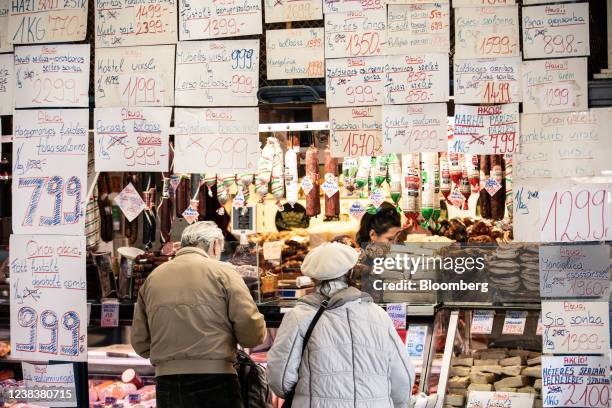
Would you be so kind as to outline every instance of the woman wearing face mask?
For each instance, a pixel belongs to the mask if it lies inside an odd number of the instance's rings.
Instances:
[[[288,398],[293,394],[293,408],[321,407],[350,408],[364,406],[371,408],[408,408],[414,376],[414,368],[390,319],[383,309],[375,304],[370,296],[348,285],[347,276],[357,262],[358,254],[352,247],[339,243],[329,243],[317,247],[306,256],[302,265],[302,273],[316,281],[316,292],[300,299],[295,307],[285,315],[272,347],[268,353],[268,374],[270,387],[279,397]]]

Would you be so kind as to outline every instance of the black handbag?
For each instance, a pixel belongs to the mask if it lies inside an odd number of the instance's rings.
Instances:
[[[305,350],[313,330],[322,314],[326,309],[328,305],[328,301],[324,300],[321,304],[309,326],[304,336],[302,349],[301,356],[303,356]],[[292,390],[286,396],[283,403],[282,408],[291,408],[295,394],[295,385]]]

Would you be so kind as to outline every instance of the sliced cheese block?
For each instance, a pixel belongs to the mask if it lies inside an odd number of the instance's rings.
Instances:
[[[499,363],[502,366],[519,366],[524,364],[526,359],[520,356],[516,356],[514,357],[510,357],[500,360]]]
[[[497,365],[499,360],[495,359],[477,359],[479,360],[474,360],[474,366],[488,366]]]
[[[455,377],[450,378],[448,382],[448,387],[451,388],[461,388],[465,389],[468,386],[469,382],[469,377],[465,376],[463,377],[457,376],[453,376]]]
[[[493,389],[493,385],[491,384],[470,384],[468,388],[468,391],[492,391]]]
[[[541,378],[542,377],[542,373],[541,366],[537,365],[538,366],[533,366],[525,368],[521,373],[521,374],[525,376],[537,378]]]
[[[480,384],[488,384],[493,383],[496,379],[496,375],[492,373],[487,373],[479,372],[477,373],[471,373],[470,376],[471,383]]]
[[[450,368],[449,373],[450,376],[469,376],[472,368],[468,367],[458,366],[454,366]]]
[[[526,386],[528,383],[527,377],[523,376],[514,376],[512,377],[507,377],[494,383],[496,391],[499,388],[512,387],[516,388]]]
[[[527,364],[530,366],[539,365],[541,364],[541,355],[539,356],[530,358],[527,360]]]
[[[523,366],[509,366],[507,367],[502,367],[501,372],[502,370],[502,374],[509,376],[517,376],[521,375],[522,372],[525,367]]]
[[[463,366],[470,367],[474,365],[474,359],[470,357],[456,357],[458,358],[453,358],[451,364],[454,366]]]
[[[455,407],[461,407],[464,405],[465,401],[465,397],[464,395],[454,394],[447,394],[445,398],[444,403]]]
[[[490,366],[474,366],[471,371],[472,373],[485,372],[497,374],[502,374],[502,367],[498,365],[492,365]]]

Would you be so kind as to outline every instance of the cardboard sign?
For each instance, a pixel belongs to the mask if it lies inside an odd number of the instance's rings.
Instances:
[[[610,249],[605,245],[574,245],[570,246],[539,246],[540,290],[541,297],[582,298],[592,298],[609,299],[610,289],[610,263],[609,259]]]
[[[392,322],[396,330],[397,329],[406,329],[406,303],[392,303],[386,305],[386,311]]]
[[[493,324],[494,320],[495,312],[491,310],[475,310],[473,313],[471,325],[471,334],[491,334],[493,329]]]
[[[517,137],[519,126],[518,102],[513,104],[485,106],[455,105],[454,130],[449,151],[468,154],[507,154],[515,152],[518,148]]]
[[[598,354],[607,353],[610,347],[609,318],[608,302],[584,302],[576,301],[554,302],[542,301],[542,323],[544,327],[543,339],[543,352],[555,354]]]
[[[359,1],[351,0],[323,0],[323,12],[326,14],[340,13],[357,11],[362,12],[385,10],[386,0],[357,0]]]
[[[612,124],[612,108],[593,108],[588,111],[578,112],[538,114],[522,114],[519,153],[514,156],[515,163],[513,173],[515,179],[540,177],[547,178],[587,177],[599,175],[605,170],[609,169],[609,159],[612,155],[612,139],[608,137]]]
[[[410,152],[414,153],[423,152],[440,152],[447,151],[447,105],[443,103],[435,103],[431,104],[395,105],[384,105],[382,113],[383,129],[382,149],[384,154]]]
[[[330,59],[326,60],[326,102],[328,107],[362,106],[381,105],[384,103],[384,94],[385,82],[383,81],[385,74],[386,58],[381,56],[376,56],[372,57]]]
[[[13,171],[12,186],[13,214],[12,221],[14,234],[61,234],[82,235],[84,231],[84,211],[87,198],[88,124],[88,109],[74,109],[70,110],[18,110],[13,113]]]
[[[281,79],[312,78],[324,78],[324,28],[305,28],[303,29],[277,30],[266,30],[266,60],[267,76],[268,80]]]
[[[174,65],[175,45],[160,45],[158,46],[110,48],[96,49],[95,80],[95,99],[96,107],[162,106],[172,106],[174,102]]]
[[[466,408],[502,407],[513,408],[532,408],[534,404],[535,395],[530,393],[508,392],[469,391]]]
[[[588,109],[587,58],[573,58],[571,59],[564,59],[529,61],[523,62],[521,74],[522,79],[523,113],[541,113],[571,111],[583,111]]]
[[[517,2],[514,0],[453,0],[453,7],[470,7],[483,6],[481,7],[490,6],[490,7],[497,6],[504,6],[513,5]]]
[[[54,45],[15,47],[15,104],[17,108],[40,107],[87,107],[89,103],[88,95],[89,83],[90,51],[90,44],[76,44],[72,45]]]
[[[86,295],[85,236],[11,235],[10,240],[10,320],[11,356],[26,361],[45,361],[52,360],[75,361],[87,361]]]
[[[144,107],[140,108],[95,108],[94,122],[95,171],[134,171],[167,172],[169,168],[168,161],[170,118],[171,120],[172,108],[168,107]]]
[[[502,334],[507,335],[523,335],[526,323],[526,319],[528,312],[524,311],[507,311],[506,314],[502,330]]]
[[[11,38],[9,36],[9,16],[11,5],[12,0],[0,0],[0,52],[11,52],[13,49]]]
[[[585,3],[579,3],[526,7],[522,9],[523,52],[526,59],[537,58],[566,57],[575,56],[586,56],[590,55],[589,38],[589,4]]]
[[[454,103],[495,104],[503,104],[521,102],[520,81],[520,58],[496,58],[494,59],[466,60],[454,60]]]
[[[12,115],[14,107],[14,59],[13,54],[0,54],[0,115]]]
[[[367,11],[354,11],[342,13],[331,13],[325,15],[325,58],[361,57],[379,55],[385,55],[387,44],[387,15],[385,10],[369,10]]]
[[[542,356],[542,398],[544,407],[576,407],[609,408],[610,404],[610,361],[609,356]]]
[[[376,156],[382,154],[382,107],[378,106],[373,106],[369,107],[341,108],[333,108],[329,109],[330,126],[330,149],[333,157],[345,157]]]
[[[178,173],[211,173],[211,174],[252,172],[256,170],[259,158],[259,113],[257,108],[211,108],[199,109],[175,108],[175,141],[174,170]]]
[[[609,185],[593,184],[584,184],[569,188],[554,186],[540,191],[540,242],[567,242],[606,241],[612,239],[612,190]]]
[[[42,1],[28,1],[12,0],[8,24],[8,32],[9,40],[14,44],[34,44],[76,41],[82,41],[86,38],[88,2],[84,0],[71,0],[49,3]]]
[[[323,15],[322,0],[297,0],[290,1],[264,0],[265,13],[265,23],[288,22],[295,21],[318,20],[323,19]]]
[[[416,54],[410,56],[399,55],[386,57],[385,79],[386,100],[387,104],[394,104],[444,102],[448,101],[449,91],[449,83],[448,79],[449,67],[448,54]]]
[[[262,0],[228,0],[217,3],[209,0],[179,0],[179,14],[180,40],[213,39],[241,36],[262,34]]]
[[[256,106],[258,102],[257,97],[259,74],[259,40],[237,40],[215,41],[179,42],[177,49],[176,68],[175,104],[181,106]]]
[[[438,2],[429,4],[405,4],[389,5],[388,10],[388,54],[430,53],[435,52],[446,53],[450,52],[450,22],[449,18],[450,10],[450,5]]]
[[[455,58],[461,59],[512,57],[520,57],[518,6],[509,6],[507,7],[468,7],[455,9]]]
[[[52,365],[42,364],[33,365],[25,362],[21,362],[24,384],[27,389],[56,389],[61,392],[58,396],[62,398],[48,398],[51,400],[55,399],[57,401],[47,401],[43,403],[34,401],[47,407],[77,407],[75,382],[73,364],[54,364]]]
[[[156,0],[140,3],[129,0],[115,0],[111,1],[99,0],[96,3],[95,24],[95,47],[110,47],[144,45],[170,44],[177,42],[177,5],[175,0]]]

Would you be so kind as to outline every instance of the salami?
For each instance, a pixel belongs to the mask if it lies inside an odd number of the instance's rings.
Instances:
[[[460,193],[464,196],[465,199],[463,207],[464,211],[468,209],[468,201],[470,197],[471,193],[471,187],[469,182],[468,173],[468,166],[466,162],[466,158],[461,156],[461,161],[460,163],[462,171],[462,177],[460,181],[459,189]]]
[[[513,215],[513,190],[512,186],[513,170],[513,155],[511,154],[504,155],[505,163],[505,203],[510,219]]]
[[[184,174],[180,176],[180,180],[178,186],[177,186],[175,195],[176,217],[182,217],[183,212],[185,211],[190,204],[191,194],[191,183],[190,176]]]
[[[172,202],[170,198],[170,193],[171,187],[169,178],[164,178],[163,181],[162,198],[158,209],[159,213],[160,221],[160,237],[162,244],[169,242],[170,238],[170,234],[172,222]]]
[[[216,186],[217,190],[217,199],[221,207],[216,211],[220,215],[224,215],[225,211],[224,205],[228,202],[229,198],[229,189],[235,180],[235,176],[232,174],[222,174],[217,176],[217,182]]]
[[[147,250],[151,249],[155,241],[156,229],[155,209],[156,205],[156,191],[154,181],[154,177],[150,172],[146,178],[146,182],[142,185],[144,186],[143,193],[143,200],[145,203],[145,209],[143,217],[143,228],[142,241],[145,248]]]
[[[440,191],[444,198],[446,202],[450,202],[448,198],[451,192],[451,187],[450,170],[448,158],[448,153],[444,152],[440,154]]]
[[[260,196],[260,200],[263,200],[270,190],[268,185],[271,179],[272,173],[275,150],[274,144],[275,138],[269,137],[266,142],[266,144],[262,150],[260,156],[256,178],[256,193]]]
[[[490,177],[492,178],[502,185],[502,188],[495,193],[490,199],[491,205],[491,218],[496,220],[503,219],[505,211],[505,190],[503,187],[504,180],[503,179],[503,172],[502,155],[490,155]]]
[[[388,162],[388,156],[377,156],[374,160],[374,165],[372,170],[374,181],[376,187],[380,187],[387,178]]]
[[[298,200],[299,187],[298,182],[297,153],[294,148],[289,148],[285,154],[284,170],[285,182],[286,197],[287,201],[293,209]]]
[[[356,188],[356,177],[359,166],[356,158],[349,157],[345,157],[343,161],[342,168],[343,183],[348,195],[352,195]]]
[[[402,192],[401,173],[402,173],[400,160],[396,154],[390,154],[388,157],[388,181],[390,188],[390,195],[392,200],[397,207],[400,201]]]
[[[462,177],[461,166],[459,160],[459,153],[453,152],[448,153],[450,172],[450,177],[453,183],[458,186],[460,185],[461,175]]]
[[[433,153],[432,156],[434,162],[433,167],[434,190],[433,209],[432,219],[435,225],[441,214],[440,203],[440,183],[441,185],[440,176],[440,171],[439,156],[437,153]]]
[[[402,205],[403,211],[407,219],[407,225],[411,226],[415,224],[419,216],[418,205],[418,201],[420,185],[419,170],[419,165],[418,154],[407,153],[402,155]]]
[[[198,201],[198,205],[197,209],[199,214],[198,220],[203,221],[206,216],[207,189],[205,185],[204,179],[204,175],[200,175],[200,177],[197,197]]]
[[[212,174],[208,173],[204,175],[203,181],[208,191],[208,195],[211,197],[213,196],[212,189],[215,186],[216,182],[216,174]]]
[[[332,157],[331,150],[326,147],[324,154],[324,178],[326,183],[332,183],[336,186],[338,185],[337,168],[338,164],[336,158]],[[334,194],[330,196],[327,191],[325,194],[325,217],[328,219],[333,219],[338,217],[340,213],[340,198],[339,189],[336,188]]]
[[[479,160],[478,155],[466,154],[465,156],[465,160],[467,168],[467,178],[468,178],[472,193],[478,193],[480,190],[480,175]]]
[[[284,196],[285,191],[283,155],[282,149],[277,139],[274,139],[273,145],[274,147],[274,151],[272,163],[271,182],[271,187],[270,191],[273,196],[277,201],[277,205],[280,205],[280,201]]]
[[[421,214],[424,220],[423,227],[426,228],[433,224],[432,218],[434,213],[434,192],[435,188],[434,173],[434,160],[433,155],[438,153],[425,152],[422,153],[421,182]]]
[[[371,157],[364,156],[359,158],[359,166],[356,175],[356,187],[363,192],[364,187],[368,184],[371,168]]]
[[[319,215],[321,211],[319,188],[319,172],[318,149],[314,146],[310,146],[306,153],[306,176],[308,176],[312,182],[312,189],[306,193],[306,215],[310,217]]]

